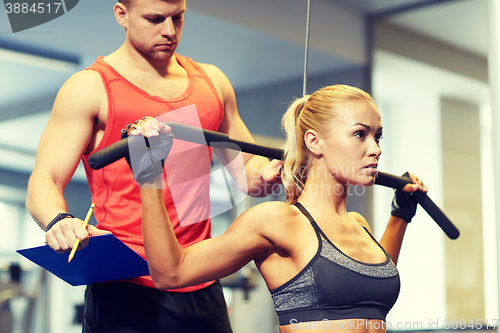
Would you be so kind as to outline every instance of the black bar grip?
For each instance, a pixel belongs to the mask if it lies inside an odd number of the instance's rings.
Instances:
[[[230,144],[234,144],[238,146],[242,152],[263,156],[274,159],[282,159],[283,152],[281,149],[269,147],[230,138],[230,137],[225,134],[219,132],[203,129],[203,131],[199,128],[187,125],[171,122],[165,122],[165,124],[171,127],[175,138],[185,141],[193,142],[205,145],[215,142],[222,143],[229,143],[227,148],[231,148]],[[217,148],[222,148],[219,144]],[[203,133],[204,137],[199,134]]]
[[[192,126],[171,122],[163,123],[170,126],[174,135],[175,139],[196,143],[203,145],[209,145],[216,142],[221,143],[228,143],[227,148],[235,148],[230,144],[235,144],[240,148],[242,152],[258,155],[281,160],[283,152],[281,149],[269,147],[243,141],[232,139],[225,134],[218,132],[199,128]],[[88,159],[89,164],[92,169],[97,170],[102,168],[128,155],[128,139],[135,139],[134,135],[117,142],[94,153]],[[217,148],[223,148],[219,144]]]
[[[427,194],[420,191],[413,192],[413,195],[416,200],[429,215],[434,220],[450,239],[454,239],[459,238],[460,232],[444,213],[431,199]],[[378,172],[375,184],[393,188],[396,189],[402,189],[407,184],[412,182],[410,178],[404,177],[400,177],[381,172]]]
[[[392,188],[397,189],[401,189],[407,184],[412,182],[410,178],[397,176],[382,172],[378,172],[376,177],[375,184]]]
[[[92,169],[97,170],[102,168],[128,155],[128,138],[125,138],[102,149],[90,155],[88,161],[89,165]]]
[[[221,143],[228,143],[227,148],[233,149],[236,145],[244,152],[281,160],[283,157],[283,150],[281,149],[264,146],[229,138],[226,134],[177,123],[171,122],[165,122],[166,125],[170,126],[175,138],[180,140],[187,141],[204,145],[209,145],[216,142]],[[128,155],[128,139],[140,138],[136,136],[130,136],[107,147],[91,155],[88,160],[90,167],[96,170],[101,168],[118,160]],[[459,231],[434,202],[424,192],[415,192],[414,195],[416,200],[441,228],[449,238],[454,239],[459,238]],[[375,184],[397,189],[401,189],[407,184],[412,182],[409,178],[396,176],[382,172],[378,172]]]

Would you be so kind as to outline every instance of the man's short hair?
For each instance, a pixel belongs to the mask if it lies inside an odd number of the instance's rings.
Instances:
[[[138,0],[117,0],[121,3],[128,8],[138,2]],[[161,0],[167,2],[172,2],[177,1],[179,0]]]
[[[131,2],[131,0],[120,0],[118,1],[127,7],[129,7]]]

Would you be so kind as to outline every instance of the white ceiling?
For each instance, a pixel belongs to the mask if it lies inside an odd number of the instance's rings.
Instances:
[[[488,48],[488,20],[487,1],[481,0],[469,0],[453,3],[444,3],[415,10],[400,14],[388,19],[392,23],[402,26],[419,33],[477,54],[486,57]]]
[[[199,61],[215,64],[225,72],[236,90],[240,90],[302,76],[303,68],[306,13],[306,0],[189,0],[182,41],[178,51]],[[384,12],[399,11],[407,7],[415,7],[409,12],[403,12],[389,20],[393,23],[485,56],[487,50],[486,27],[486,0],[312,0],[313,14],[311,21],[311,47],[309,55],[309,75],[362,64],[366,61],[364,45],[355,42],[366,32],[360,23],[365,15],[379,15]],[[27,171],[31,170],[38,141],[46,122],[52,99],[59,88],[71,73],[38,67],[32,62],[28,64],[0,58],[0,121],[0,147],[0,166]],[[58,54],[76,55],[81,58],[81,64],[72,71],[88,66],[98,55],[108,55],[123,43],[123,30],[115,21],[112,11],[114,0],[82,0],[71,11],[52,21],[37,27],[13,34],[6,13],[0,10],[0,45],[7,43],[18,43],[29,49],[40,49]],[[334,35],[328,30],[329,24],[337,24]],[[334,39],[333,43],[325,43],[325,38]],[[417,8],[429,3],[438,3],[431,6]]]

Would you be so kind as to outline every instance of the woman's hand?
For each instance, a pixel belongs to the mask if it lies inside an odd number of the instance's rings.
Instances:
[[[154,118],[150,117],[144,117],[133,124],[129,124],[126,129],[122,129],[122,139],[131,136],[128,142],[129,154],[126,159],[134,175],[136,182],[141,186],[147,183],[157,183],[159,176],[163,174],[163,167],[164,163],[167,158],[173,143],[173,136],[170,127],[163,124]],[[139,138],[141,135],[144,139]]]
[[[404,177],[408,177],[412,180],[413,184],[407,184],[403,189],[403,191],[408,192],[414,192],[418,190],[423,191],[421,192],[427,193],[428,189],[419,178],[415,175],[407,172],[402,176]]]
[[[412,193],[420,190],[425,193],[429,191],[427,188],[419,178],[415,175],[411,173],[406,172],[402,177],[407,177],[411,179],[413,183],[405,185],[405,187],[401,190],[395,190],[393,200],[391,206],[392,208],[391,215],[401,218],[409,223],[415,215],[417,207],[417,201],[412,197]]]
[[[160,122],[156,119],[150,116],[146,116],[141,119],[137,120],[132,124],[129,124],[126,129],[122,130],[122,135],[126,134],[126,136],[131,135],[142,135],[147,138],[157,136],[161,133],[166,134],[171,134],[171,128],[168,126]]]

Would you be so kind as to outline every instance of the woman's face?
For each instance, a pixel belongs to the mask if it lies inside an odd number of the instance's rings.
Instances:
[[[381,152],[379,142],[382,137],[382,124],[380,114],[376,107],[373,103],[365,102],[349,102],[342,105],[335,110],[335,116],[330,123],[329,132],[325,138],[321,141],[321,152],[323,156],[325,165],[328,169],[331,176],[336,178],[341,184],[359,185],[368,186],[374,183],[377,172],[378,162]]]

